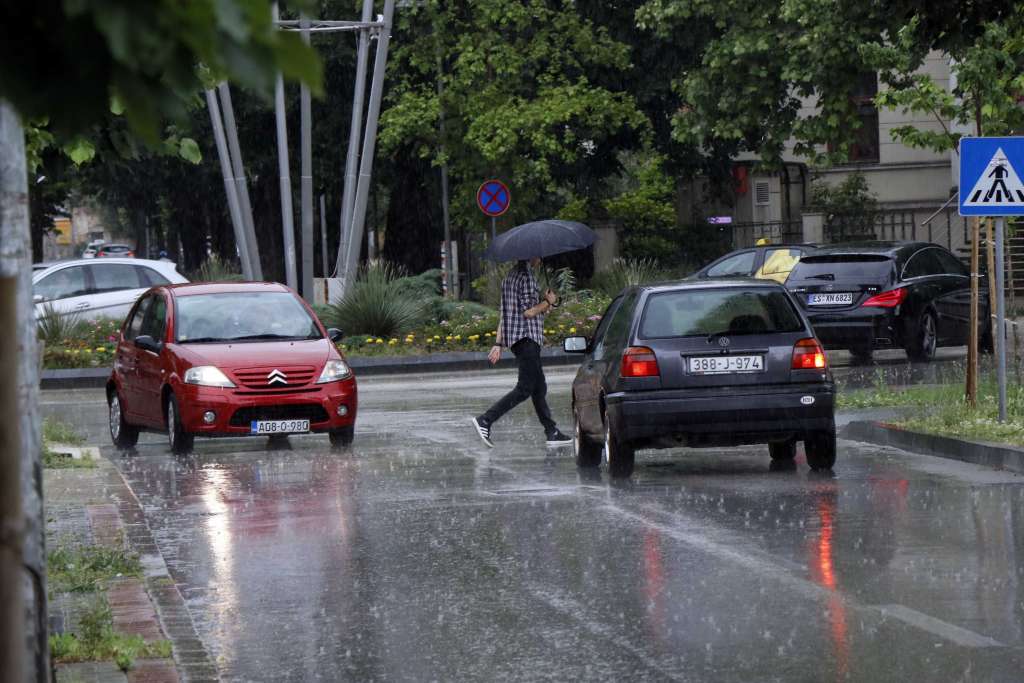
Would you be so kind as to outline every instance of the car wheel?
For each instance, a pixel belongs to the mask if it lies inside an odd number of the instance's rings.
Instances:
[[[108,404],[109,412],[109,424],[110,432],[114,446],[120,449],[130,449],[136,445],[139,437],[139,430],[126,422],[122,409],[122,405],[116,389],[110,395]]]
[[[832,470],[836,459],[836,437],[834,431],[809,435],[804,441],[806,459],[809,467],[813,470]]]
[[[606,413],[605,419],[606,429],[606,436],[604,448],[608,463],[609,472],[612,477],[623,478],[631,476],[634,470],[635,458],[635,448],[619,439],[614,430]]]
[[[937,325],[935,315],[930,311],[925,311],[920,318],[914,337],[908,345],[906,349],[908,356],[913,360],[921,362],[929,362],[934,358],[937,345]]]
[[[329,430],[329,437],[331,446],[335,448],[343,448],[351,446],[354,439],[354,426],[350,426]]]
[[[982,353],[989,354],[993,354],[995,350],[994,345],[994,339],[992,327],[990,323],[979,338],[979,348]]]
[[[602,455],[602,445],[599,443],[595,443],[587,437],[583,432],[581,424],[575,411],[573,411],[574,422],[573,443],[573,449],[577,467],[585,468],[599,467]]]
[[[769,443],[769,450],[770,456],[773,461],[788,461],[794,459],[796,455],[796,439],[791,439],[786,441]]]
[[[179,405],[175,397],[172,393],[168,399],[166,409],[166,419],[168,431],[168,439],[171,451],[175,454],[182,454],[187,453],[192,450],[194,443],[194,435],[186,431],[182,423]]]

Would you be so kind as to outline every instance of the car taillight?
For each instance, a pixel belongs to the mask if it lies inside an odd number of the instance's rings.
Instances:
[[[863,303],[861,307],[872,307],[893,308],[899,305],[905,300],[907,293],[906,288],[896,288],[873,296]]]
[[[807,338],[798,341],[794,347],[792,359],[792,369],[823,369],[827,367],[825,354],[821,346],[817,340],[813,338]]]
[[[656,356],[649,347],[628,347],[623,354],[620,373],[622,377],[656,377],[660,374]]]

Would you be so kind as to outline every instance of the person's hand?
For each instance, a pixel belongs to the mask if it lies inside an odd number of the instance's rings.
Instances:
[[[497,363],[501,359],[502,347],[498,345],[493,345],[488,354],[488,358],[489,362],[493,365]]]
[[[552,290],[548,289],[545,293],[544,297],[550,306],[554,306],[557,301],[557,296]]]

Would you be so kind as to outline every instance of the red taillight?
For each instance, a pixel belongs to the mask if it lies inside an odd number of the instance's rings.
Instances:
[[[792,359],[792,369],[822,369],[826,368],[826,359],[825,354],[821,346],[817,340],[813,338],[806,338],[797,342],[794,347]]]
[[[649,347],[628,347],[623,354],[621,366],[621,377],[656,377],[660,374],[656,356]]]
[[[905,288],[897,288],[873,296],[863,303],[861,307],[872,307],[893,308],[901,304],[906,299],[907,291]]]

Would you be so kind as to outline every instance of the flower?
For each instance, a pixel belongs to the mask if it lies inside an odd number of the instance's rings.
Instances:
[[[445,341],[452,341],[452,335],[451,337],[450,335],[445,337]]]
[[[389,346],[393,346],[397,344],[397,339],[392,338],[392,339],[389,340],[388,343]]]
[[[380,338],[377,338],[375,342],[377,344],[383,344],[384,342],[384,340]]]
[[[454,338],[454,340],[459,341],[461,340],[461,335],[455,335]]]
[[[474,341],[476,341],[480,339],[480,335],[476,334],[469,336],[469,340]]]
[[[576,333],[577,329],[575,326],[569,328],[569,332],[572,334]]]
[[[595,322],[600,320],[602,316],[600,315],[592,315],[587,318],[588,320],[593,321]]]

